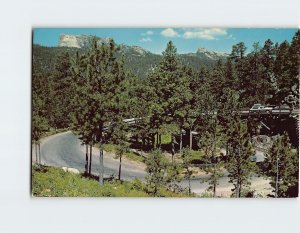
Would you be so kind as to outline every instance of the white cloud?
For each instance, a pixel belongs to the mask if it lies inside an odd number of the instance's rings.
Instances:
[[[168,28],[166,29],[161,32],[161,36],[162,35],[166,37],[179,37],[179,35],[175,30],[171,28]]]
[[[146,36],[149,35],[147,36],[152,35],[155,33],[153,31],[149,30],[144,33],[141,33],[142,36]]]
[[[215,28],[212,28],[208,29],[198,29],[186,31],[183,35],[183,38],[188,39],[199,39],[214,40],[218,37],[226,36],[228,34],[226,30],[227,29]]]
[[[148,35],[153,35],[154,34],[153,31],[150,30],[145,33]]]
[[[141,42],[150,42],[153,40],[149,37],[144,37],[139,40]]]

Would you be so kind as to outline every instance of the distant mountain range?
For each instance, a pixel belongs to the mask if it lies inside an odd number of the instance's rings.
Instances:
[[[57,57],[61,52],[66,51],[72,55],[77,51],[82,52],[86,51],[90,47],[93,36],[87,35],[66,35],[64,34],[60,36],[58,47],[46,47],[37,45],[33,45],[33,65],[35,69],[36,65],[47,72],[52,72]],[[139,46],[132,46],[121,44],[120,47],[120,53],[125,55],[125,66],[137,75],[143,78],[161,61],[162,55],[152,53]],[[179,54],[178,56],[182,63],[190,66],[194,68],[198,68],[202,66],[206,66],[209,69],[213,67],[219,59],[225,61],[228,55],[228,54],[208,50],[204,48],[199,48],[195,53]],[[102,38],[96,37],[97,41],[99,45],[103,43],[105,44],[109,43],[110,38]]]

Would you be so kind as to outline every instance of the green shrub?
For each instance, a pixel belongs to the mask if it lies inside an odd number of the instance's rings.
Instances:
[[[162,134],[161,137],[161,143],[162,145],[166,144],[170,144],[171,142],[171,134]]]

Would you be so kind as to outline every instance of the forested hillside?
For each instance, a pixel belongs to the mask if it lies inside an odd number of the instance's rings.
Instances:
[[[175,158],[175,152],[179,147],[188,180],[190,176],[191,156],[189,151],[182,150],[182,143],[175,148],[175,137],[184,130],[190,136],[189,149],[193,149],[192,131],[198,131],[196,140],[204,155],[204,162],[209,166],[204,170],[210,175],[208,181],[214,196],[222,169],[226,168],[229,174],[230,182],[234,184],[234,195],[241,197],[247,189],[251,174],[256,171],[250,159],[254,151],[252,138],[259,130],[259,119],[247,120],[242,119],[239,113],[242,108],[249,109],[255,103],[278,106],[286,103],[291,108],[299,108],[300,31],[298,30],[289,44],[286,40],[280,44],[275,44],[270,40],[266,40],[264,44],[253,43],[253,48],[247,48],[243,42],[238,43],[232,47],[232,51],[227,59],[204,61],[197,56],[179,55],[172,41],[168,42],[162,56],[137,51],[136,48],[128,49],[122,54],[122,49],[111,40],[107,44],[99,45],[95,38],[88,48],[47,48],[33,45],[32,102],[32,138],[38,144],[42,132],[50,128],[70,128],[79,135],[82,142],[87,145],[99,144],[100,152],[100,167],[99,182],[103,185],[103,145],[108,142],[118,145],[117,155],[120,161],[128,146],[128,135],[134,138],[143,150],[151,152],[146,163],[148,175],[146,179],[149,185],[151,194],[155,196],[165,177],[161,174],[168,173],[168,183],[175,185],[178,167]],[[269,168],[274,169],[273,157],[285,150],[287,156],[280,159],[289,167],[282,167],[284,183],[278,188],[278,179],[271,183],[276,197],[291,195],[289,191],[297,180],[297,157],[290,146],[288,137],[284,134],[278,137],[269,153],[275,155],[270,159]],[[165,162],[162,152],[162,136],[166,134],[171,135],[169,152],[173,155],[171,165]],[[217,148],[226,147],[227,157],[224,164],[217,155]],[[138,125],[129,128],[124,122],[126,118],[139,118]],[[286,176],[285,168],[290,169]],[[170,176],[168,168],[173,172]]]
[[[120,49],[117,53],[117,57],[124,56],[124,64],[126,69],[131,72],[135,75],[141,78],[145,78],[160,62],[163,56],[154,54],[139,47],[135,46],[120,45]],[[89,47],[85,46],[81,48],[73,47],[46,47],[38,45],[33,45],[32,51],[33,53],[33,68],[40,69],[44,72],[48,72],[52,73],[55,67],[55,63],[59,55],[66,52],[74,56],[75,52],[83,53],[87,52]],[[225,61],[226,55],[220,55],[216,54],[213,58],[209,56],[209,51],[204,51],[202,52],[193,53],[187,54],[179,54],[178,59],[184,64],[196,69],[202,66],[206,66],[209,70],[215,65],[218,59]]]

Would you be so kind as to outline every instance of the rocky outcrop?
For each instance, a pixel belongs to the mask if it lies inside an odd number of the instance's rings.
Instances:
[[[60,37],[58,47],[62,47],[85,48],[90,46],[93,38],[93,36],[89,35],[70,35],[62,34]],[[130,46],[122,44],[120,46],[121,53],[127,54],[135,56],[145,56],[145,55],[150,52],[138,46]],[[98,46],[99,45],[103,44],[107,44],[109,43],[111,38],[102,38],[96,37]]]
[[[204,48],[198,48],[197,53],[196,51],[196,56],[205,58],[213,60],[225,59],[228,55],[225,53],[219,52],[208,50]]]
[[[58,46],[61,47],[69,47],[82,48],[90,46],[93,38],[93,36],[89,35],[68,35],[62,34],[60,37]],[[105,44],[109,43],[110,38],[97,38],[97,43],[100,44],[104,43]]]

